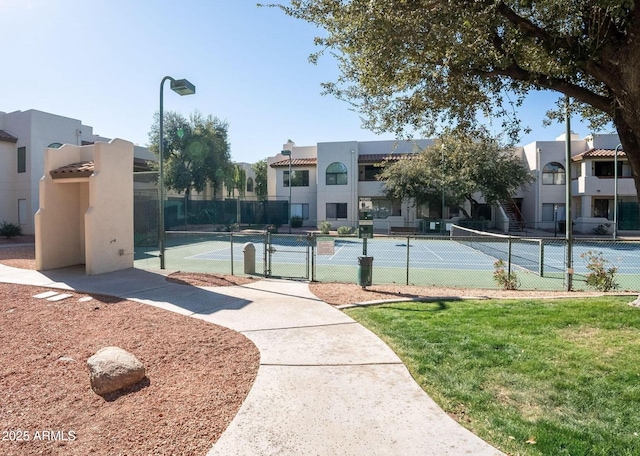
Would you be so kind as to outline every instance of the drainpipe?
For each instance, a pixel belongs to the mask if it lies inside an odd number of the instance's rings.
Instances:
[[[351,209],[351,218],[354,227],[356,230],[358,226],[359,214],[359,207],[358,182],[359,176],[358,159],[358,155],[355,149],[351,149],[351,169],[352,169],[350,178],[351,180],[351,202],[352,200]]]

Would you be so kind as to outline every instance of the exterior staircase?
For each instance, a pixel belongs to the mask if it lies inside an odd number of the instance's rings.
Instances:
[[[526,222],[516,204],[513,200],[509,200],[507,203],[499,202],[502,208],[509,220],[509,232],[521,232],[526,231]]]

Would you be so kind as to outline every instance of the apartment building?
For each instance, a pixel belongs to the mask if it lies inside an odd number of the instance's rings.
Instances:
[[[0,220],[20,225],[24,234],[34,234],[34,216],[39,207],[39,183],[44,171],[44,152],[46,148],[58,148],[64,144],[87,145],[99,141],[107,142],[111,139],[94,134],[92,127],[85,125],[79,120],[35,110],[9,112],[0,112]],[[134,154],[137,159],[142,160],[155,159],[147,149],[142,147],[134,147]]]
[[[363,200],[369,202],[373,210],[375,231],[389,231],[392,226],[413,226],[419,223],[420,211],[410,201],[390,200],[382,195],[382,183],[375,178],[380,169],[379,164],[387,160],[396,160],[432,145],[434,140],[424,139],[412,141],[372,141],[364,142],[352,141],[319,143],[313,146],[297,146],[292,141],[283,145],[283,153],[268,158],[268,194],[280,200],[291,198],[291,215],[303,218],[303,226],[315,226],[320,222],[328,220],[335,228],[341,226],[357,227],[359,218],[359,208]]]
[[[571,135],[571,161],[566,164],[566,143],[564,134],[552,141],[536,141],[522,147],[514,148],[513,153],[520,157],[536,178],[534,183],[522,189],[508,202],[502,202],[498,207],[484,208],[485,217],[491,220],[491,226],[507,232],[515,226],[552,231],[558,228],[558,223],[565,221],[566,177],[567,166],[571,167],[572,219],[576,232],[590,233],[597,230],[613,231],[613,218],[617,215],[619,230],[640,230],[636,191],[630,168],[617,136],[613,134],[594,135],[581,138],[577,135]],[[281,200],[291,200],[291,215],[303,218],[303,225],[312,227],[323,221],[329,221],[334,226],[357,226],[359,215],[358,208],[362,201],[370,201],[373,208],[375,231],[390,232],[396,227],[420,227],[420,221],[425,218],[441,218],[441,207],[415,206],[412,201],[389,200],[382,194],[383,183],[376,179],[381,163],[400,159],[432,145],[431,138],[412,141],[328,142],[310,146],[298,146],[291,141],[283,145],[283,153],[268,158],[268,181],[269,195]],[[456,208],[445,208],[443,219],[454,222],[461,216]],[[614,164],[617,160],[617,194],[615,194]],[[618,203],[618,214],[614,213],[614,201]]]

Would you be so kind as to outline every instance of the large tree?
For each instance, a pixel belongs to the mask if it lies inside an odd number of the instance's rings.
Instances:
[[[165,163],[165,171],[164,182],[167,187],[185,195],[188,200],[191,190],[199,192],[204,190],[207,182],[211,183],[215,192],[229,172],[230,166],[230,146],[228,140],[228,124],[213,116],[204,116],[198,112],[192,113],[188,119],[176,112],[164,112],[164,143],[163,152]],[[159,152],[159,116],[157,112],[149,136],[149,149],[158,156]]]
[[[497,140],[485,134],[470,136],[462,136],[458,134],[448,134],[441,137],[431,146],[408,158],[392,162],[387,162],[377,177],[384,182],[384,193],[391,198],[413,198],[417,204],[428,203],[440,207],[444,196],[446,206],[458,206],[468,218],[475,218],[480,203],[476,198],[478,194],[482,195],[485,203],[493,205],[499,202],[507,202],[522,187],[532,182],[534,177],[510,148],[502,146]],[[464,202],[470,202],[471,214],[467,212],[464,206]]]
[[[227,174],[224,179],[224,184],[227,191],[227,197],[232,198],[234,197],[237,189],[236,210],[236,223],[241,224],[241,199],[244,199],[246,190],[246,171],[238,164],[234,164],[227,170]]]
[[[520,125],[513,111],[531,90],[553,90],[570,97],[572,112],[578,112],[591,121],[593,130],[613,121],[633,172],[636,188],[640,193],[640,10],[633,0],[291,0],[290,5],[277,5],[289,15],[316,24],[327,31],[315,41],[322,48],[312,59],[327,51],[334,52],[341,68],[339,80],[326,84],[326,91],[352,103],[366,118],[365,125],[374,130],[402,132],[406,128],[432,135],[443,123],[473,128],[478,116],[502,118],[506,129],[516,138]]]
[[[262,159],[252,165],[252,168],[255,173],[255,184],[254,188],[256,195],[259,200],[266,200],[268,196],[267,173],[267,159]]]
[[[231,198],[235,196],[236,190],[238,194],[239,199],[244,198],[246,190],[246,171],[238,164],[234,164],[228,169],[228,173],[225,177],[224,181],[227,192],[227,197]]]

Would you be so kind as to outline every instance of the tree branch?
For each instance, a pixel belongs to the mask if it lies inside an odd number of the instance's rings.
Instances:
[[[503,2],[499,2],[496,7],[497,12],[509,22],[527,35],[538,40],[548,50],[562,50],[575,52],[575,47],[580,47],[578,42],[574,37],[568,36],[562,38],[567,41],[569,46],[561,45],[558,39],[543,29],[539,27],[529,20],[521,16]]]
[[[504,69],[499,69],[492,71],[477,71],[478,75],[491,78],[500,77],[504,77],[538,86],[541,88],[557,91],[590,105],[610,115],[613,115],[613,107],[612,100],[608,97],[593,92],[585,88],[558,78],[554,78],[541,74],[535,74],[523,69],[517,65],[513,65]]]

